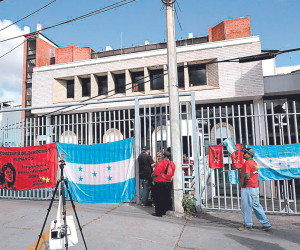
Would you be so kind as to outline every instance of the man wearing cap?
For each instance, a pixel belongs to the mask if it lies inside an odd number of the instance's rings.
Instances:
[[[172,182],[175,171],[175,163],[170,160],[171,158],[171,154],[169,151],[165,151],[163,155],[163,160],[157,164],[157,165],[152,175],[154,180],[154,195],[155,213],[151,214],[154,216],[161,217],[161,216],[166,214],[170,207],[171,202],[171,198]]]
[[[141,153],[138,158],[139,168],[139,174],[140,182],[142,186],[142,206],[146,206],[148,205],[148,201],[149,193],[151,189],[152,185],[152,180],[151,176],[153,171],[153,166],[154,168],[155,164],[151,156],[150,155],[150,146],[146,146],[142,149],[142,153]]]
[[[272,227],[264,212],[263,208],[259,202],[259,196],[258,173],[258,167],[257,163],[253,159],[255,154],[254,150],[250,148],[242,149],[243,157],[246,161],[241,169],[241,188],[242,186],[241,193],[241,208],[244,220],[243,226],[237,229],[243,231],[252,230],[252,209],[253,209],[257,219],[263,226],[260,230],[268,230]]]

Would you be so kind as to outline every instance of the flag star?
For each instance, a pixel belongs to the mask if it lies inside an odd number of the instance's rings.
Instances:
[[[280,166],[282,163],[279,163]]]
[[[47,184],[50,180],[49,178],[46,178],[46,179]]]
[[[96,177],[97,173],[95,172],[94,171],[93,176]]]
[[[42,180],[45,181],[47,179],[44,177],[42,177]]]
[[[112,177],[111,176],[107,177],[109,182],[110,181],[112,180]]]
[[[290,163],[289,165],[286,166],[290,167]]]
[[[272,162],[272,160],[269,161]]]
[[[83,171],[81,170],[83,169],[80,165],[79,170],[79,171]]]
[[[109,172],[111,170],[111,166],[109,166],[107,168]]]
[[[80,181],[84,180],[83,179],[80,175],[79,180]]]

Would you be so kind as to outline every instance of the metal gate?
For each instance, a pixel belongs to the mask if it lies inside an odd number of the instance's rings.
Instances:
[[[229,183],[228,171],[233,169],[231,158],[225,148],[223,157],[225,165],[224,169],[209,169],[208,164],[208,145],[219,144],[230,135],[235,143],[254,145],[267,145],[290,144],[299,142],[298,129],[300,110],[297,110],[296,103],[286,103],[284,109],[279,111],[274,109],[273,103],[260,105],[249,102],[225,104],[220,105],[212,104],[195,104],[195,93],[190,93],[185,102],[180,102],[180,116],[181,150],[182,161],[183,191],[195,196],[198,208],[234,210],[240,209],[240,185],[233,185]],[[34,118],[30,118],[20,122],[8,121],[0,128],[0,142],[2,146],[32,146],[55,142],[82,144],[106,143],[124,139],[135,136],[135,160],[143,146],[150,145],[151,153],[158,160],[163,150],[171,146],[170,133],[170,117],[168,104],[161,104],[151,105],[145,104],[136,96],[134,108],[121,110],[113,110],[74,114],[56,115],[49,117],[42,116]],[[299,179],[286,181],[266,181],[260,182],[261,203],[267,212],[298,213],[299,207],[300,184]],[[14,191],[0,190],[0,197],[5,198],[32,199],[50,199],[53,189],[41,189],[28,191]],[[137,175],[137,201],[139,198],[139,181]]]
[[[229,180],[228,171],[234,169],[230,156],[225,147],[223,151],[224,169],[211,169],[208,165],[208,145],[214,145],[219,144],[228,137],[231,137],[235,143],[251,145],[279,145],[297,143],[299,142],[298,134],[299,110],[297,111],[295,102],[291,103],[286,103],[284,113],[275,113],[273,102],[268,108],[265,102],[262,106],[258,103],[254,106],[252,102],[241,104],[225,105],[197,105],[197,112],[198,130],[201,138],[199,156],[199,193],[200,199],[199,206],[210,209],[236,210],[241,208],[240,195],[240,188],[239,184],[230,184]],[[292,213],[299,214],[300,179],[295,180],[281,181],[259,181],[260,191],[260,201],[266,212],[281,213]]]
[[[10,147],[43,145],[47,143],[58,142],[76,144],[89,144],[104,143],[116,141],[129,138],[134,136],[134,110],[129,109],[125,110],[103,111],[86,113],[61,115],[49,117],[42,116],[28,119],[24,121],[16,123],[7,121],[0,129],[0,139],[2,146]],[[17,191],[0,189],[0,198],[23,199],[46,200],[52,198],[54,188],[48,188],[44,189],[38,189],[26,191]],[[58,189],[58,193],[61,191]]]

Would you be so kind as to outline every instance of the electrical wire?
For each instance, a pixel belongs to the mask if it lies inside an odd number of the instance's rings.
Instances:
[[[12,49],[6,53],[1,56],[0,55],[0,60],[2,58],[14,50],[26,42],[24,40],[23,42]]]
[[[76,21],[90,17],[94,15],[100,14],[123,6],[137,1],[139,0],[130,0],[132,1],[127,0],[123,0],[118,2],[102,8],[91,12],[78,17],[72,19],[67,21],[62,22],[58,24],[47,27],[35,32],[30,33],[26,34],[26,36],[35,35],[43,31],[53,28],[70,23]],[[18,36],[2,40],[0,42],[4,42],[7,41],[21,37],[25,36],[23,35],[19,35],[21,36]]]
[[[178,15],[176,5],[174,9],[175,10],[175,14],[180,28],[182,32],[182,28],[180,20]]]
[[[125,86],[121,86],[113,89],[109,91],[102,93],[101,95],[104,95],[114,91],[123,87],[125,87],[125,90],[125,91],[128,90],[132,89],[134,87],[126,88],[126,85],[127,86],[133,84],[133,82],[126,84],[125,85]],[[134,86],[135,87],[142,85],[146,83],[160,78],[163,77],[169,73],[164,73],[157,77],[140,83]],[[94,105],[95,103],[91,104],[79,104],[77,105],[81,107],[77,107],[73,109],[69,110],[65,112],[61,112],[61,114],[75,110],[84,106],[90,105]],[[51,114],[55,113],[67,108],[72,107],[70,106],[66,106],[68,107],[64,107],[58,110],[53,111],[46,114],[44,115],[47,116]],[[116,95],[120,93],[114,93],[114,94],[107,96],[106,97],[99,100],[100,101],[107,99]],[[94,99],[100,96],[100,95],[97,95],[81,102],[81,103],[86,102],[90,100]],[[150,76],[146,76],[146,77],[140,79],[137,81],[140,81]]]
[[[11,24],[1,29],[0,30],[0,31],[4,30],[13,25],[21,21],[34,14],[47,7],[57,1],[58,0],[53,0],[53,1],[49,3],[37,10],[26,16]]]

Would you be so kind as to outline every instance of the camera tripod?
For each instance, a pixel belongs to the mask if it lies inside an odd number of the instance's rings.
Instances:
[[[72,206],[73,210],[75,214],[76,218],[86,250],[88,250],[86,244],[85,240],[79,220],[77,214],[75,207],[67,181],[64,177],[63,173],[64,167],[66,164],[64,160],[64,155],[62,155],[61,158],[60,163],[59,165],[61,174],[60,178],[57,182],[51,201],[48,210],[46,217],[43,224],[42,230],[41,230],[35,250],[37,250],[43,231],[49,215],[55,196],[55,195],[60,184],[61,189],[61,193],[63,210],[62,215],[63,213],[63,224],[62,228],[64,228],[64,234],[61,238],[65,237],[65,246],[66,250],[68,250],[68,246],[67,227],[66,210],[66,206],[65,187],[66,187]],[[51,236],[51,231],[50,233],[50,238]]]

